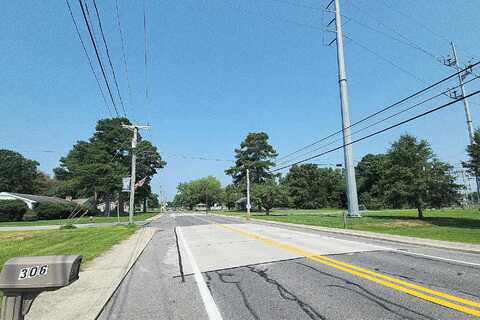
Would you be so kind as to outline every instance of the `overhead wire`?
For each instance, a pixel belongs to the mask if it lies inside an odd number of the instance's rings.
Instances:
[[[422,23],[417,19],[412,16],[405,13],[389,4],[385,0],[380,2],[386,7],[390,9],[400,15],[414,22],[425,30],[427,31],[438,38],[443,40],[449,43],[451,42],[451,40],[439,33],[435,31],[431,28],[425,24]]]
[[[261,17],[271,22],[275,23],[280,22],[289,24],[309,29],[318,30],[322,30],[324,29],[320,26],[309,24],[286,18],[280,17],[275,17],[263,14],[237,6],[237,7],[234,8],[237,9],[243,12],[244,13],[255,16]],[[229,0],[225,0],[222,2],[229,3],[231,2]]]
[[[117,25],[119,32],[121,41],[122,55],[124,64],[124,68],[126,77],[130,103],[132,103],[132,93],[129,75],[128,68],[128,66],[126,54],[126,42],[124,39],[124,34],[123,29],[121,23],[120,12],[118,2],[118,0],[115,0],[116,13],[117,21]]]
[[[107,102],[104,91],[103,90],[96,72],[95,71],[92,61],[89,55],[82,37],[77,23],[75,18],[70,4],[68,0],[65,0],[76,31],[78,37],[80,41],[85,55],[88,61],[91,70],[93,74],[104,102],[109,115],[113,118],[112,112]]]
[[[119,115],[115,100],[112,93],[110,86],[103,64],[101,60],[100,55],[90,24],[88,20],[84,5],[82,1],[83,0],[78,0],[80,5],[83,17],[89,33],[90,39],[94,48],[95,53],[102,72],[103,78],[105,83],[113,106],[117,117],[119,117]]]
[[[278,2],[276,3],[281,3],[300,8],[314,10],[323,11],[324,9],[325,8],[311,6],[294,2],[282,0],[267,0],[269,1]]]
[[[421,82],[426,83],[426,81],[415,75],[404,68],[401,67],[390,60],[382,56],[353,39],[348,38],[353,42],[360,47],[368,51],[373,54],[410,76]],[[333,136],[342,132],[342,130],[338,130],[340,131],[335,132],[300,149],[294,151],[279,159],[283,159],[304,150],[325,140]],[[295,21],[290,20],[276,17],[276,20],[287,23],[294,24],[298,26],[305,27],[312,29],[322,29],[314,25],[306,24]],[[318,9],[318,8],[300,5],[295,4],[290,2],[279,0],[270,0],[274,1],[305,8],[308,9]],[[261,15],[257,13],[242,9],[245,12],[266,18],[272,21],[272,17]],[[421,48],[415,48],[432,57],[436,57],[434,54],[425,49]],[[403,43],[407,44],[411,46],[414,45],[401,40],[399,40]],[[358,123],[359,123],[364,121],[368,119],[361,119]],[[349,16],[345,18],[351,19]]]
[[[126,109],[125,108],[118,84],[114,66],[113,65],[111,58],[110,53],[103,29],[99,11],[96,2],[96,0],[93,0],[94,7],[96,14],[100,32],[104,45],[106,51],[107,57],[113,77],[115,86],[117,91],[117,93],[123,112],[124,116],[127,117]]]
[[[375,18],[370,14],[369,15],[372,19],[376,19],[378,23],[382,24],[386,28],[391,30],[402,38],[398,38],[389,34],[388,33],[371,26],[367,24],[349,16],[344,16],[349,18],[353,22],[369,30],[380,34],[392,40],[396,41],[412,48],[432,58],[438,62],[438,56],[432,52],[419,45],[412,40],[400,33],[394,30],[393,28],[389,27],[379,20]],[[350,1],[350,5],[361,10],[351,2]]]
[[[349,137],[353,137],[352,136],[368,129],[377,125],[393,118],[399,115],[411,110],[435,99],[446,94],[450,89],[445,90],[447,91],[443,91],[435,95],[421,101],[415,104],[390,115],[379,120],[373,123],[359,129],[351,133],[350,133]],[[289,162],[295,161],[295,160],[308,155],[325,148],[342,140],[344,138],[339,138],[329,143],[316,148],[308,152],[287,161],[284,161],[276,165],[280,166]],[[476,77],[471,79],[466,82],[467,83],[472,82],[480,77],[480,75]],[[457,88],[461,85],[456,85],[458,86],[453,88]]]
[[[148,37],[147,28],[146,5],[146,0],[143,0],[143,21],[144,41],[144,58],[145,78],[145,93],[146,105],[148,104],[149,98],[149,93],[148,72],[148,40],[147,35]]]
[[[410,95],[392,104],[386,106],[375,112],[370,114],[346,127],[345,129],[351,128],[372,118],[386,111],[398,106],[411,99],[427,92],[433,88],[455,77],[460,73],[471,67],[477,66],[480,62],[474,64],[453,74],[446,77],[422,89],[417,91]],[[330,134],[325,137],[318,139],[311,143],[294,151],[289,153],[286,155],[279,158],[278,160],[282,160],[287,158],[302,151],[307,149],[332,137],[343,132],[343,128]]]
[[[324,155],[341,149],[349,145],[351,145],[367,139],[400,126],[404,124],[425,116],[450,106],[458,102],[468,98],[476,95],[480,93],[480,89],[472,93],[449,102],[437,107],[424,112],[392,125],[357,139],[350,142],[321,153],[315,155],[310,157],[282,167],[271,170],[270,173],[276,172],[293,166],[299,164],[306,162]]]
[[[392,61],[382,56],[376,52],[370,49],[366,46],[355,40],[348,38],[355,44],[363,49],[367,50],[367,51],[400,70],[404,73],[423,83],[427,83],[422,78],[410,72],[404,68],[396,64]],[[437,56],[433,53],[417,44],[403,35],[400,36],[406,40],[401,40],[397,38],[391,36],[385,33],[380,31],[380,32],[388,37],[392,38],[417,50],[427,55],[431,58],[433,58],[438,62]],[[342,129],[326,137],[316,141],[302,148],[288,154],[280,159],[283,159],[306,149],[321,142],[337,134],[342,132]],[[299,22],[281,18],[277,18],[280,22],[292,23],[298,26],[305,27],[312,29],[321,29],[316,26],[302,23]],[[318,8],[299,5],[290,2],[279,0],[270,0],[308,9],[312,9],[316,10]],[[268,19],[268,20],[272,20],[272,17],[262,15],[243,9],[243,11],[252,14],[258,15]],[[450,98],[446,91],[442,93],[442,94]],[[375,29],[370,27],[369,27],[372,31],[379,31]],[[349,16],[345,18],[351,19]]]
[[[344,33],[344,37],[357,46],[368,52],[387,63],[413,78],[425,84],[426,82],[425,80],[406,69],[395,63],[389,59],[380,54],[374,50],[363,44],[357,40],[355,40],[351,37],[345,34]]]

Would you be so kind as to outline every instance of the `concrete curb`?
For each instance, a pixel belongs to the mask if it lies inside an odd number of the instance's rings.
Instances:
[[[251,220],[272,224],[297,227],[302,228],[338,234],[354,236],[376,240],[383,240],[398,243],[414,245],[424,246],[442,249],[455,250],[470,253],[480,253],[480,245],[463,243],[427,239],[404,236],[382,234],[373,232],[365,231],[349,230],[315,226],[281,222],[251,218]],[[220,217],[228,217],[242,220],[246,220],[244,217],[220,215],[221,214],[211,214]]]
[[[102,255],[90,262],[87,266],[80,274],[80,279],[70,286],[57,291],[43,293],[38,297],[26,319],[45,320],[59,319],[66,320],[91,320],[95,319],[99,316],[126,276],[137,261],[158,229],[150,227],[144,227],[127,239],[116,245]]]

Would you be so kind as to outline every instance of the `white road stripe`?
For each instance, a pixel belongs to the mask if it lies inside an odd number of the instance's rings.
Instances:
[[[480,263],[476,263],[467,261],[453,259],[436,256],[424,254],[408,251],[401,250],[369,243],[367,242],[362,242],[373,247],[375,247],[381,250],[396,252],[401,253],[407,255],[419,256],[433,259],[441,261],[453,262],[455,263],[468,265],[475,266],[480,266]],[[349,243],[357,245],[359,243],[356,241],[348,240],[346,239],[338,238],[331,236],[315,235],[324,239],[333,239],[337,241]],[[316,233],[310,233],[294,230],[286,229],[293,233],[305,235],[314,235]],[[383,239],[379,241],[389,241]],[[411,244],[407,244],[410,246],[416,246]],[[282,229],[281,227],[277,229]],[[317,232],[322,232],[321,230]],[[275,228],[277,227],[272,227]],[[376,240],[371,240],[374,241]],[[447,250],[449,249],[444,249]]]
[[[197,286],[199,290],[207,313],[210,320],[223,320],[221,315],[215,302],[206,284],[198,266],[190,249],[188,245],[183,236],[181,229],[177,227],[177,233],[178,237],[182,243],[185,250],[185,253],[190,263],[194,276]]]

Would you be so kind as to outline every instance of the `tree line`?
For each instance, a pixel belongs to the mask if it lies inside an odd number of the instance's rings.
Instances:
[[[224,172],[232,178],[232,183],[223,188],[215,177],[210,177],[179,184],[177,195],[173,201],[177,205],[193,208],[197,203],[213,204],[221,203],[232,209],[241,205],[246,193],[246,173],[248,167],[250,174],[252,204],[260,211],[265,210],[267,215],[273,207],[285,207],[302,209],[331,208],[346,208],[347,203],[345,181],[342,167],[324,167],[310,163],[293,165],[286,174],[274,174],[271,170],[275,165],[276,151],[270,143],[268,135],[263,132],[248,134],[240,146],[234,150],[235,164]],[[423,218],[424,210],[428,208],[437,208],[460,205],[462,185],[457,184],[450,164],[439,159],[435,155],[429,143],[410,134],[404,134],[387,149],[383,154],[366,154],[356,166],[357,185],[360,206],[370,210],[392,208],[417,208],[419,218]],[[466,148],[470,159],[462,164],[474,177],[480,175],[480,130],[475,132],[475,142]]]
[[[106,210],[108,215],[110,210],[110,202],[116,200],[120,203],[120,210],[123,211],[123,203],[129,195],[122,192],[122,178],[130,175],[131,155],[132,150],[131,143],[132,133],[127,129],[123,128],[122,124],[131,124],[127,118],[99,119],[92,137],[85,141],[78,141],[71,149],[66,156],[60,158],[60,165],[54,169],[53,178],[39,170],[37,161],[27,159],[17,152],[10,150],[0,150],[0,191],[55,196],[64,198],[68,196],[75,198],[92,198],[94,209],[99,202],[106,202]],[[139,135],[136,152],[137,158],[136,177],[137,181],[145,178],[145,183],[136,190],[136,205],[150,201],[154,204],[158,202],[157,196],[152,193],[150,182],[157,171],[166,165],[156,147],[150,142]]]

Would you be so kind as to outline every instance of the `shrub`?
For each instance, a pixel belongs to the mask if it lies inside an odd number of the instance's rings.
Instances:
[[[42,203],[36,207],[35,211],[39,219],[51,220],[54,219],[63,219],[67,218],[72,212],[75,208],[74,205],[59,203]]]
[[[0,221],[18,221],[22,220],[23,215],[27,212],[28,207],[23,201],[19,200],[0,200]]]
[[[67,225],[63,225],[59,228],[62,230],[77,229],[77,227],[75,225],[71,224],[65,224]]]

